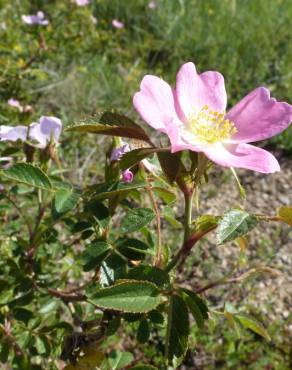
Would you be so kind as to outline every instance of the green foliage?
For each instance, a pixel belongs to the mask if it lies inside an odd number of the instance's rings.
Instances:
[[[97,292],[90,296],[90,301],[97,305],[98,307],[136,313],[147,312],[155,308],[164,301],[157,286],[152,283],[146,281],[140,282],[133,280],[120,281],[115,285],[110,287],[98,290]]]
[[[92,118],[90,123],[84,122],[80,124],[76,124],[68,128],[67,131],[83,133],[90,133],[107,135],[114,136],[118,136],[135,139],[143,140],[149,143],[149,138],[144,130],[127,117],[114,113],[106,112],[100,117],[99,122],[95,122],[95,119]]]
[[[112,351],[109,356],[108,361],[110,370],[111,369],[116,370],[125,368],[133,359],[133,355],[132,354],[128,352]]]
[[[289,225],[292,226],[292,207],[282,206],[278,211],[278,215],[280,219]]]
[[[186,304],[182,298],[176,295],[172,295],[170,299],[168,313],[167,331],[166,346],[166,352],[169,363],[174,365],[176,368],[181,363],[185,354],[187,350],[188,346],[189,325],[188,310]]]
[[[126,215],[122,221],[120,228],[122,233],[131,233],[141,229],[144,226],[151,222],[155,216],[155,214],[153,210],[148,208],[139,208],[137,209],[129,210],[126,214]]]
[[[197,295],[191,291],[186,289],[182,289],[181,292],[182,292],[182,296],[187,305],[195,320],[199,328],[203,328],[204,320],[208,319],[208,309],[204,301]]]
[[[124,154],[119,164],[121,169],[125,170],[125,169],[129,168],[138,163],[142,160],[159,150],[158,148],[139,148],[141,149],[136,149]]]
[[[28,163],[17,163],[2,172],[5,178],[30,186],[45,190],[52,191],[52,185],[48,176],[39,168]]]
[[[246,234],[251,230],[257,225],[257,218],[253,215],[251,215],[244,211],[238,210],[232,210],[227,212],[219,222],[217,230],[217,244],[223,244],[227,242],[235,239]]]
[[[75,189],[58,189],[56,192],[53,202],[53,206],[54,210],[57,215],[62,215],[75,208],[79,200],[80,195],[79,194]]]

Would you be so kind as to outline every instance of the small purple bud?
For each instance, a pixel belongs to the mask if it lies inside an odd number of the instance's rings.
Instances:
[[[134,176],[132,172],[128,169],[126,169],[126,170],[122,172],[122,181],[125,183],[131,183],[133,180]]]
[[[119,161],[125,153],[129,152],[130,150],[130,148],[128,144],[126,144],[122,146],[114,149],[113,150],[110,157],[110,161]]]
[[[23,107],[18,100],[14,99],[15,98],[10,98],[7,102],[10,106],[16,108],[21,112],[23,112]]]

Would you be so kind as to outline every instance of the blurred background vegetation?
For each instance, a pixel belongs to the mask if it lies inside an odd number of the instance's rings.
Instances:
[[[147,73],[159,75],[173,83],[177,69],[185,61],[194,61],[199,71],[218,70],[225,76],[230,107],[255,87],[262,85],[268,87],[278,100],[290,101],[292,88],[292,74],[291,70],[292,48],[291,20],[292,12],[292,2],[288,0],[160,0],[153,2],[154,8],[146,0],[94,0],[89,6],[77,7],[75,1],[65,0],[0,0],[0,67],[1,123],[12,123],[28,117],[17,117],[15,110],[7,105],[7,100],[12,97],[33,106],[35,116],[42,114],[53,114],[60,117],[68,124],[82,115],[91,114],[101,109],[116,108],[128,114],[133,112],[131,97],[139,87],[140,80]],[[21,20],[22,14],[34,14],[41,9],[50,21],[49,27],[25,25]],[[290,129],[277,140],[278,147],[292,151],[292,134]],[[111,25],[114,18],[124,23],[123,29],[116,29]]]
[[[177,68],[186,61],[195,61],[198,71],[219,70],[225,77],[230,107],[253,89],[261,85],[268,87],[278,101],[291,101],[292,81],[292,35],[291,31],[292,1],[285,0],[155,0],[152,7],[147,0],[92,0],[90,5],[78,7],[74,0],[0,0],[0,124],[30,123],[42,114],[60,117],[66,125],[103,109],[114,108],[137,119],[132,106],[132,95],[138,90],[141,79],[147,73],[161,76],[166,80],[174,84]],[[283,370],[289,369],[289,340],[287,332],[280,331],[281,323],[274,323],[269,328],[274,343],[265,344],[252,334],[247,334],[244,341],[239,340],[227,327],[213,327],[211,322],[205,334],[197,333],[194,327],[192,346],[201,362],[194,363],[190,356],[188,369],[213,369],[215,365],[220,369],[272,369]],[[71,135],[64,135],[62,156],[74,171],[83,160],[72,160],[75,148],[83,159],[90,154],[91,147],[84,144],[99,145],[98,151],[104,154],[104,144],[95,138],[84,137],[74,141]],[[286,156],[292,153],[292,128],[268,144],[283,151]],[[41,9],[50,22],[48,26],[31,26],[22,22],[21,15],[34,14]],[[32,105],[32,112],[22,113],[7,104],[9,98],[17,99],[24,105]],[[263,260],[272,247],[271,240],[260,240]],[[148,356],[154,356],[156,343],[141,349]],[[111,25],[114,18],[124,23],[124,28],[118,29]],[[245,295],[235,298],[239,304]]]

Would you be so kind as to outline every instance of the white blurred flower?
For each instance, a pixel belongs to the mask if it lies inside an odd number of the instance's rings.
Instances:
[[[15,142],[18,140],[25,141],[27,137],[27,134],[28,128],[25,126],[20,125],[16,126],[9,126],[1,125],[0,128],[0,141],[10,141]]]
[[[124,28],[124,23],[116,19],[113,19],[112,22],[112,26],[117,29],[121,29]]]
[[[57,143],[59,140],[62,128],[62,124],[61,120],[55,117],[51,116],[42,116],[38,122],[34,122],[28,127],[20,125],[18,126],[6,126],[4,125],[0,126],[0,141],[12,141],[14,142],[18,140],[25,141],[28,139],[34,141],[33,145],[38,148],[45,148],[49,143],[53,139]]]
[[[90,0],[75,0],[76,5],[79,6],[85,6],[89,4],[90,4]]]
[[[23,22],[29,25],[41,25],[45,26],[49,24],[49,22],[45,17],[44,13],[42,11],[38,11],[36,15],[22,15],[22,17],[21,17]]]
[[[148,7],[151,9],[153,9],[157,8],[157,5],[155,1],[151,1],[148,3]]]

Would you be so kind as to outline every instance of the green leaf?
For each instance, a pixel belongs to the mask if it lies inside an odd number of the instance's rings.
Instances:
[[[118,181],[117,181],[113,183],[104,183],[96,185],[91,186],[88,190],[87,195],[91,196],[95,196],[94,197],[95,200],[106,199],[110,198],[114,196],[123,194],[135,189],[144,188],[148,186],[148,184],[144,182],[140,181],[134,181],[131,183],[125,183]]]
[[[173,153],[167,152],[159,152],[158,155],[159,160],[161,167],[167,178],[170,183],[173,183],[176,179],[178,175],[180,168],[180,162],[181,164],[180,158],[181,154],[180,152],[172,154]]]
[[[138,230],[149,223],[154,219],[155,215],[154,211],[152,209],[146,208],[135,208],[137,209],[132,209],[128,211],[126,215],[123,219],[121,223],[120,228],[121,233],[130,233]]]
[[[112,370],[124,369],[128,364],[132,362],[133,358],[133,355],[129,352],[124,352],[113,350],[109,355],[108,360],[110,368]]]
[[[182,296],[187,305],[195,320],[199,328],[203,328],[204,320],[208,319],[208,309],[203,299],[201,299],[198,295],[191,291],[183,288],[181,291],[183,294]]]
[[[161,198],[164,202],[164,203],[168,205],[174,203],[176,200],[176,194],[173,192],[167,189],[160,187],[155,186],[153,189],[154,193]]]
[[[131,151],[124,154],[119,162],[119,165],[122,170],[128,169],[141,161],[152,154],[161,150],[163,149],[159,148],[138,148],[140,149],[135,149]]]
[[[0,362],[5,363],[7,362],[10,352],[10,346],[8,341],[3,338],[3,340],[1,337],[0,354]]]
[[[149,249],[149,245],[137,239],[131,238],[132,239],[122,238],[124,239],[120,239],[116,242],[115,246],[120,253],[124,256],[131,260],[136,260],[138,261],[144,259],[147,253],[150,253],[146,251]]]
[[[244,211],[235,209],[226,213],[220,221],[217,230],[217,244],[223,244],[227,242],[235,239],[246,234],[251,230],[257,225],[257,218],[253,215],[251,215]]]
[[[35,346],[39,354],[44,354],[49,352],[50,348],[50,347],[47,337],[43,335],[35,337]]]
[[[26,184],[26,185],[46,190],[52,191],[52,185],[48,176],[39,168],[27,163],[17,163],[7,169],[2,171],[3,176],[10,180]]]
[[[118,316],[109,321],[109,323],[106,332],[106,336],[110,336],[115,334],[119,328],[121,323],[121,318],[122,317]]]
[[[106,242],[102,241],[97,241],[93,243],[86,247],[86,249],[82,254],[81,258],[84,266],[84,271],[88,271],[94,268],[100,264],[106,257],[107,256],[110,249],[111,249],[111,245]]]
[[[102,203],[98,201],[94,200],[91,200],[90,202],[86,204],[85,209],[86,212],[90,212],[94,217],[100,227],[105,228],[109,225],[110,217],[109,211],[107,207]]]
[[[286,206],[282,206],[278,211],[278,215],[281,220],[291,226],[292,226],[292,207]]]
[[[15,319],[19,321],[23,321],[26,325],[28,322],[28,321],[34,317],[34,313],[31,311],[23,307],[17,307],[13,309],[13,315]]]
[[[172,207],[170,206],[164,206],[163,209],[162,214],[164,219],[168,222],[169,222],[172,227],[176,229],[181,229],[183,228],[183,224],[175,218],[175,213]]]
[[[138,364],[135,366],[130,368],[129,370],[158,370],[158,368],[151,365]]]
[[[73,189],[58,189],[56,193],[54,198],[53,203],[54,210],[57,215],[61,215],[75,208],[80,198],[80,193],[76,191]]]
[[[166,347],[166,355],[171,365],[179,366],[182,361],[184,357],[188,347],[189,325],[188,311],[187,306],[183,299],[176,295],[170,297],[168,316],[167,330]]]
[[[77,132],[81,132],[99,134],[114,136],[118,136],[131,138],[145,141],[150,143],[150,139],[144,130],[130,119],[129,118],[119,114],[109,112],[105,112],[101,117],[92,117],[83,122],[75,124],[75,125],[68,127],[66,131]]]
[[[242,314],[236,314],[235,316],[238,321],[246,328],[251,330],[261,336],[270,341],[271,339],[269,335],[263,325],[255,319],[246,315]]]
[[[227,320],[227,321],[229,325],[236,333],[238,338],[240,338],[240,325],[235,319],[234,313],[232,313],[228,311],[225,309],[224,311],[224,315]]]
[[[210,215],[202,215],[195,220],[193,224],[195,225],[193,232],[203,233],[213,229],[218,225],[219,217],[214,216]]]
[[[138,342],[142,343],[146,343],[148,341],[150,334],[150,329],[148,321],[146,319],[141,321],[139,326],[138,329],[137,334],[137,338]]]
[[[163,298],[160,294],[159,288],[152,283],[132,280],[118,282],[116,285],[101,289],[90,297],[90,301],[102,308],[118,310],[120,311],[137,313],[150,311],[155,308],[161,303],[163,302]]]
[[[142,265],[139,266],[131,269],[128,273],[127,278],[142,281],[148,281],[153,283],[160,287],[165,288],[167,288],[166,289],[170,287],[170,279],[168,274],[164,271],[154,266]]]

